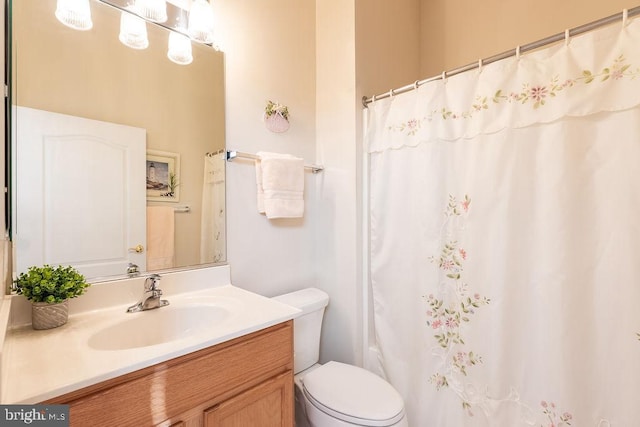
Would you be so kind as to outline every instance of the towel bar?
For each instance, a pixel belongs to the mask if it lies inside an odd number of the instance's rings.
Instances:
[[[259,156],[253,154],[241,152],[233,150],[227,150],[226,159],[228,161],[232,161],[237,158],[255,159],[253,160],[259,159]],[[304,164],[305,169],[310,169],[313,173],[317,173],[323,171],[324,167],[323,166],[312,164],[310,165]]]

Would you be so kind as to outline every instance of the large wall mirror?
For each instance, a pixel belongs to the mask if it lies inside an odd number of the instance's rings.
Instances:
[[[11,4],[12,34],[12,151],[11,160],[12,238],[14,245],[14,272],[20,273],[32,265],[51,264],[75,265],[91,282],[125,276],[137,267],[141,273],[225,262],[224,89],[224,54],[208,46],[192,42],[193,60],[189,65],[178,65],[167,58],[168,29],[147,23],[149,46],[144,50],[132,49],[118,41],[122,11],[95,0],[90,3],[93,25],[90,31],[77,31],[62,24],[55,18],[56,0],[13,0]]]

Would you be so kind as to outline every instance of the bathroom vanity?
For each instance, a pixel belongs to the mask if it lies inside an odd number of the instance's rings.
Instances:
[[[160,286],[170,304],[166,307],[135,313],[126,313],[126,307],[134,301],[142,289],[144,278],[130,279],[108,284],[109,299],[121,295],[106,307],[97,304],[105,299],[100,286],[93,287],[80,299],[66,326],[36,332],[26,325],[9,328],[2,352],[2,389],[1,400],[3,404],[70,404],[70,426],[141,426],[293,426],[293,319],[299,310],[271,299],[260,296],[228,284],[228,266],[205,269],[163,275]],[[20,311],[20,298],[12,302],[12,310]]]
[[[50,404],[69,404],[71,425],[148,426],[293,426],[292,325],[289,321],[264,330],[173,359],[45,401]]]

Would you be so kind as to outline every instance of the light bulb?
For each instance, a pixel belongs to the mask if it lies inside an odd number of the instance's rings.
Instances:
[[[134,49],[144,49],[148,47],[149,43],[147,33],[146,23],[142,18],[124,11],[121,14],[120,29],[119,40],[125,45]]]
[[[189,13],[188,32],[191,38],[198,41],[209,44],[213,43],[213,11],[209,3],[205,0],[194,0]]]
[[[169,35],[168,50],[167,57],[176,64],[187,65],[193,61],[191,41],[188,37],[183,34],[171,31]]]
[[[91,15],[89,0],[57,0],[55,15],[58,20],[65,25],[76,30],[86,31],[91,29],[93,25]]]

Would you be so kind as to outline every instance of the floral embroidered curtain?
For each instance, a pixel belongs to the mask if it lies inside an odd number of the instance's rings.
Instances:
[[[369,140],[369,151],[374,152],[438,140],[455,140],[472,138],[480,134],[490,134],[509,128],[521,128],[540,123],[549,123],[564,117],[579,117],[605,111],[616,111],[636,107],[640,102],[640,50],[637,45],[640,35],[640,22],[636,19],[620,28],[620,24],[571,39],[546,49],[518,57],[514,57],[482,67],[478,70],[461,74],[425,85],[407,96],[398,96],[374,102],[374,108],[370,108],[375,119],[373,127],[384,123],[389,129],[377,129],[385,132],[385,137]],[[375,109],[375,103],[384,105]],[[405,114],[408,109],[412,115]]]
[[[370,104],[366,140],[369,149],[370,265],[375,341],[371,344],[379,370],[403,394],[410,426],[466,427],[525,426],[634,426],[640,418],[640,218],[640,20],[596,31],[550,48],[427,85],[418,90]]]

